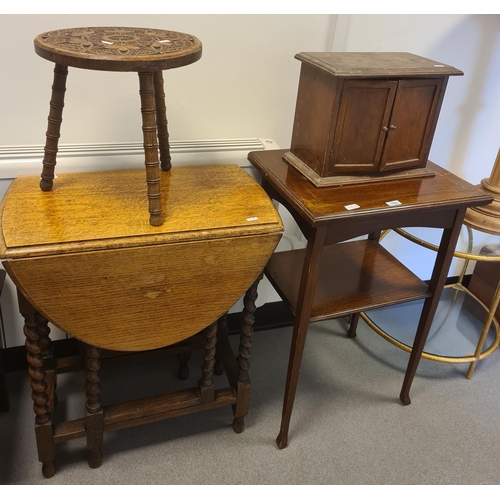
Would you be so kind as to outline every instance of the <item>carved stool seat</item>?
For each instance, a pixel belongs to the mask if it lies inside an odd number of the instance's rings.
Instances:
[[[248,409],[250,384],[248,373],[251,336],[257,284],[265,265],[279,241],[283,227],[273,203],[255,180],[237,165],[177,167],[168,172],[161,172],[161,199],[166,221],[161,227],[154,227],[142,218],[139,209],[147,188],[140,182],[143,170],[107,171],[58,175],[58,187],[49,196],[38,188],[38,176],[22,176],[13,181],[0,207],[0,259],[19,290],[20,310],[25,319],[24,328],[35,413],[37,446],[43,473],[47,478],[55,473],[55,445],[72,439],[87,438],[89,464],[94,468],[100,464],[103,432],[127,427],[226,405],[233,405],[235,431],[240,432]],[[129,352],[148,351],[172,346],[181,357],[187,352],[189,341],[201,331],[204,335],[202,374],[197,387],[104,407],[100,399],[100,349]],[[52,359],[48,321],[86,345],[86,416],[76,420],[53,422],[53,409],[59,360]],[[239,353],[234,357],[225,332],[224,315],[245,294]],[[215,389],[212,379],[216,358],[227,374],[228,388]]]
[[[184,33],[155,29],[123,27],[86,27],[51,31],[39,35],[34,39],[35,52],[42,57],[55,63],[53,85],[40,186],[44,192],[52,189],[60,131],[68,71],[68,66],[93,70],[127,72],[137,72],[139,76],[146,174],[151,225],[157,226],[162,224],[159,181],[160,159],[162,170],[167,171],[171,167],[165,99],[162,71],[191,64],[200,59],[202,54],[202,44],[196,37]],[[159,142],[160,158],[157,153]]]

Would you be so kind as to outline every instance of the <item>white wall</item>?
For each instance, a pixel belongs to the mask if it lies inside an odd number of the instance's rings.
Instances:
[[[0,15],[0,45],[3,49],[0,77],[0,109],[1,117],[0,152],[21,174],[28,145],[43,145],[53,66],[33,52],[33,39],[44,31],[68,27],[103,25],[143,26],[186,32],[196,36],[203,42],[203,55],[201,60],[189,66],[165,72],[170,135],[173,141],[255,137],[268,137],[282,147],[288,147],[290,142],[300,64],[293,56],[299,52],[340,50],[351,51],[408,51],[452,65],[464,71],[465,76],[450,78],[431,153],[430,159],[474,184],[489,176],[499,146],[500,114],[499,84],[500,78],[500,15],[340,15],[328,14],[306,15],[167,15],[73,15]],[[70,68],[69,72],[61,144],[92,145],[104,143],[136,143],[142,141],[137,75],[129,73],[94,72]],[[427,279],[434,256],[397,237],[389,236],[386,240],[388,247],[422,278]],[[8,150],[18,152],[13,156],[3,154]],[[64,162],[59,162],[57,169],[64,171]]]
[[[362,15],[340,16],[334,46],[336,50],[355,51],[404,51],[413,53],[451,65],[463,71],[464,77],[450,77],[430,154],[429,159],[473,184],[479,184],[484,177],[488,179],[500,145],[500,15],[468,15],[446,14],[442,15]],[[429,278],[434,255],[391,233],[385,243],[406,265],[424,279]],[[477,250],[486,243],[499,243],[498,238],[474,232],[474,245]],[[437,232],[421,230],[414,232],[423,238],[437,242]],[[460,262],[453,262],[451,274],[458,275]],[[459,243],[465,246],[465,237]]]
[[[286,147],[290,140],[300,64],[293,56],[300,51],[325,51],[331,49],[335,19],[333,15],[49,15],[1,15],[0,20],[0,46],[7,50],[2,57],[0,107],[3,119],[0,145],[42,144],[44,140],[53,64],[35,54],[32,40],[42,32],[60,28],[98,25],[150,27],[185,32],[197,36],[203,44],[202,59],[191,65],[164,72],[171,140],[181,140],[247,137],[269,137]],[[100,72],[69,68],[61,143],[97,143],[142,141],[138,79],[136,73]]]

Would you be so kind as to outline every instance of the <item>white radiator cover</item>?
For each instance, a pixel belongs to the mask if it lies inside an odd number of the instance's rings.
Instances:
[[[247,156],[250,151],[280,149],[279,145],[272,139],[252,138],[228,139],[185,141],[174,141],[170,143],[173,168],[177,166],[236,164],[243,168],[259,182],[260,177],[257,171],[248,163]],[[142,143],[105,143],[101,144],[84,144],[60,145],[57,158],[56,173],[83,172],[124,169],[144,168],[144,156]],[[0,198],[2,198],[13,179],[21,175],[41,174],[43,151],[43,145],[34,146],[8,146],[0,147]],[[24,344],[23,325],[24,321],[18,310],[16,288],[7,275],[1,299],[4,329],[1,336],[1,347],[12,347]],[[278,207],[286,231],[276,251],[287,250],[304,246],[304,239],[290,214],[282,206]],[[281,300],[265,277],[258,288],[259,297],[256,306]],[[67,335],[50,324],[52,340],[63,338]],[[230,312],[240,312],[243,306],[241,299],[231,308]]]

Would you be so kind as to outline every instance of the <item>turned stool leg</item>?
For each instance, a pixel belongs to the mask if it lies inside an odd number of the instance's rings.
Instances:
[[[23,329],[26,339],[27,359],[29,367],[30,383],[32,391],[33,406],[35,414],[35,432],[39,459],[42,464],[42,473],[44,477],[49,478],[55,474],[55,449],[52,428],[52,418],[50,406],[49,389],[46,380],[46,373],[43,352],[47,350],[47,344],[45,340],[41,341],[41,337],[44,337],[47,329],[43,324],[39,324],[41,317],[37,311],[24,299],[20,301],[20,311],[26,321]]]
[[[237,359],[238,369],[237,386],[238,384],[237,395],[237,402],[233,407],[234,416],[233,425],[234,432],[239,433],[243,432],[244,428],[244,417],[247,415],[249,406],[250,390],[249,366],[250,350],[252,343],[251,338],[253,334],[254,314],[256,310],[255,302],[258,296],[257,291],[258,285],[263,276],[262,273],[246,293],[244,299],[244,308],[242,314],[239,353]]]
[[[214,358],[215,356],[217,337],[217,322],[214,322],[204,330],[205,338],[205,347],[203,357],[202,374],[202,378],[199,380],[198,385],[200,391],[201,403],[208,403],[215,400],[215,392],[213,378],[213,373],[215,362]]]
[[[54,75],[48,120],[48,125],[46,135],[46,142],[44,151],[43,166],[40,183],[40,187],[42,191],[49,191],[52,189],[60,132],[66,87],[65,88],[68,71],[67,66],[56,64],[54,70]]]
[[[99,358],[100,354],[100,349],[90,345],[86,345],[85,369],[86,385],[86,425],[87,447],[87,459],[88,463],[91,468],[96,468],[100,466],[102,462],[102,456],[103,434],[104,430],[103,425],[103,411],[100,396],[101,391],[99,374],[100,364]]]
[[[156,114],[156,120],[160,153],[161,170],[168,171],[172,168],[169,141],[168,124],[166,110],[163,75],[162,71],[156,71],[153,77]]]
[[[145,160],[147,191],[149,203],[150,223],[153,227],[162,225],[162,216],[160,180],[160,169],[158,155],[156,116],[154,93],[153,73],[149,72],[139,72],[143,138],[144,142]]]

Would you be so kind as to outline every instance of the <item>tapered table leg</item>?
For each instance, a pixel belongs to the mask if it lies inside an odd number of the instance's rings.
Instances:
[[[425,300],[423,308],[411,352],[400,395],[401,402],[405,405],[411,404],[409,393],[427,338],[447,277],[450,265],[452,260],[465,213],[465,209],[459,209],[457,213],[453,227],[444,230],[441,240],[429,286],[432,295]]]
[[[191,354],[189,351],[185,353],[178,353],[177,357],[179,364],[177,375],[179,380],[188,380],[190,371],[189,368],[189,362],[191,358]]]
[[[311,315],[321,256],[323,251],[327,232],[327,228],[323,227],[314,230],[311,237],[308,241],[302,272],[293,331],[286,383],[280,431],[276,441],[279,449],[287,448],[288,444],[288,437],[289,427],[296,391],[301,363],[307,334],[308,326]]]
[[[359,320],[360,313],[355,313],[350,315],[350,324],[348,332],[348,337],[351,338],[355,338],[357,335],[357,327]]]

